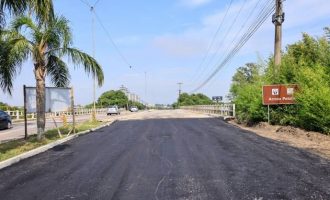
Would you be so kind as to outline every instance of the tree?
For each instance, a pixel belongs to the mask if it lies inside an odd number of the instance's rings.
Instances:
[[[239,122],[243,122],[249,124],[263,120],[266,116],[266,113],[262,105],[262,94],[261,90],[262,86],[262,77],[261,66],[254,63],[247,63],[245,66],[238,68],[232,79],[232,84],[230,90],[230,95],[233,101],[236,105],[237,110],[236,114]]]
[[[124,92],[123,92],[119,90],[116,91],[112,90],[110,91],[104,92],[99,98],[97,103],[98,105],[102,105],[102,107],[107,107],[112,105],[116,105],[120,107],[126,107],[128,103],[128,99]]]
[[[58,87],[68,86],[70,77],[67,64],[62,59],[64,55],[76,66],[84,65],[84,69],[88,74],[92,73],[93,76],[97,77],[98,84],[102,86],[104,77],[102,69],[95,59],[87,54],[75,48],[71,48],[72,40],[71,33],[67,20],[63,17],[55,17],[52,21],[45,23],[40,21],[34,22],[30,17],[22,16],[13,20],[10,29],[3,32],[0,38],[0,40],[3,45],[0,50],[2,54],[0,58],[0,87],[5,91],[11,93],[13,79],[19,73],[22,63],[30,58],[34,61],[34,71],[36,82],[38,139],[42,138],[45,126],[45,80],[46,76],[50,77],[53,84]]]
[[[198,94],[194,94],[190,95],[186,93],[182,93],[179,98],[179,105],[181,106],[198,105],[208,105],[213,103],[211,99],[205,95],[200,93]]]
[[[0,30],[4,23],[5,11],[6,10],[11,14],[19,15],[21,14],[28,9],[29,9],[30,14],[32,11],[37,17],[39,19],[44,22],[51,21],[54,17],[53,1],[51,0],[0,0]]]

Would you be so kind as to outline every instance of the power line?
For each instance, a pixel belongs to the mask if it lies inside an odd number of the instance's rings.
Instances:
[[[92,6],[87,0],[79,0],[90,8],[92,7],[96,7],[96,6],[100,1],[101,0],[97,0]]]
[[[233,39],[227,47],[225,51],[223,52],[228,52],[234,43],[245,27],[253,15],[254,13],[257,9],[261,2],[262,1],[257,0],[255,5],[251,11],[246,18],[246,19],[243,23],[243,24],[240,29],[235,35],[233,38]],[[214,78],[212,82],[207,85],[209,85],[208,89],[215,81],[215,80]],[[224,54],[221,58],[221,59],[219,59],[217,63],[221,62],[219,61],[223,58]],[[267,2],[263,5],[266,6],[268,2]]]
[[[207,50],[203,58],[198,67],[198,70],[197,68],[195,75],[194,73],[193,80],[194,80],[198,74],[200,70],[201,68],[202,70],[202,66],[206,60],[215,42],[216,38],[219,33],[219,32],[222,28],[226,18],[229,12],[229,11],[231,8],[233,1],[234,0],[231,0],[227,9],[226,10],[225,14],[222,19],[221,22],[218,27],[211,41],[208,46]]]
[[[100,1],[101,0],[97,0],[94,4],[93,7],[97,7],[96,6]]]
[[[254,34],[266,20],[272,13],[275,9],[275,5],[269,4],[271,5],[265,6],[257,18],[251,25],[248,30],[236,44],[234,48],[229,52],[225,58],[209,77],[198,86],[193,92],[197,91],[203,87],[218,73],[220,69],[224,67],[238,52]],[[270,3],[273,1],[271,0],[268,2]]]
[[[235,56],[238,51],[237,52],[236,48],[239,47],[241,42],[244,42],[243,46],[247,41],[244,40],[248,39],[247,40],[253,35],[250,36],[250,33],[254,31],[252,30],[256,27],[253,25],[259,26],[260,20],[262,20],[264,15],[266,14],[267,10],[271,5],[272,4],[270,4],[272,0],[270,0],[266,3],[265,3],[258,16],[255,21],[251,24],[248,30],[242,37],[240,41],[238,41],[235,47],[231,52],[226,58],[229,56],[230,59]],[[210,75],[212,76],[211,78],[207,79],[207,82],[215,76],[215,74]],[[225,61],[224,65],[228,63],[230,60],[225,59],[226,63]],[[221,69],[218,69],[216,73]],[[203,86],[202,87],[208,83],[203,84]],[[237,50],[240,50],[241,46],[240,48]],[[220,58],[219,63],[221,60]],[[219,67],[222,68],[223,66]],[[269,15],[266,17],[267,18]],[[261,24],[260,25],[261,27]],[[228,49],[229,51],[229,48]]]
[[[90,3],[85,0],[80,0],[81,2],[90,8],[91,7],[93,7],[89,4]]]
[[[99,17],[94,8],[92,11],[94,14],[98,22],[108,37],[108,38],[114,47],[118,54],[121,58],[127,65],[131,67],[131,66],[126,58],[120,50],[114,41],[110,33],[106,28]]]
[[[222,45],[228,36],[230,32],[236,23],[238,18],[241,14],[241,13],[243,10],[246,4],[247,0],[244,0],[244,2],[240,8],[233,21],[229,27],[229,28],[222,39],[218,46],[218,47],[215,52],[212,56],[207,63],[205,68],[202,69],[204,69],[200,75],[199,77],[202,77],[207,69],[208,69],[211,64],[214,60],[216,55],[217,55],[219,51],[222,46]],[[199,80],[199,79],[200,78],[196,79]]]
[[[94,14],[98,22],[106,34],[108,38],[114,47],[117,53],[126,65],[127,65],[131,68],[132,67],[126,58],[120,50],[114,41],[110,33],[106,28],[102,22],[100,18],[96,12],[95,7],[100,1],[101,0],[97,0],[92,7],[91,3],[90,5],[86,0],[79,0],[83,3],[88,6],[88,7],[92,13],[93,14]]]

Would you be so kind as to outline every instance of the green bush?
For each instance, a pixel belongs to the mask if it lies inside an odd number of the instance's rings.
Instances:
[[[297,96],[297,101],[300,106],[299,115],[298,125],[308,130],[312,130],[319,131],[326,133],[330,133],[330,77],[328,73],[326,73],[326,67],[316,66],[318,67],[310,68],[305,67],[300,71],[299,77],[301,92]]]

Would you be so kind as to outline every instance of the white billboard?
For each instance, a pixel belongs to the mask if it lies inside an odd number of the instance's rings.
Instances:
[[[52,112],[69,111],[71,107],[70,90],[72,89],[68,88],[64,88],[46,87],[45,92],[45,111],[48,112]],[[34,87],[26,87],[26,103],[27,113],[32,113],[36,112],[36,88]]]

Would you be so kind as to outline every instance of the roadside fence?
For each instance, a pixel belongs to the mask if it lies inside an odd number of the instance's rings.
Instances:
[[[13,120],[25,119],[24,118],[24,112],[19,110],[15,110],[17,111],[4,111],[9,114]],[[72,112],[68,111],[64,111],[62,112],[58,112],[46,113],[46,118],[57,117],[65,115],[67,116],[71,116],[72,114]],[[93,109],[76,108],[75,111],[75,115],[83,115],[92,114],[93,110]],[[99,109],[96,109],[96,114],[103,114],[107,112],[107,108],[103,108]],[[28,113],[27,116],[28,119],[35,119],[36,117],[36,113]]]
[[[218,115],[224,117],[232,117],[234,118],[236,113],[235,112],[235,104],[220,104],[216,105],[206,105],[188,106],[180,106],[180,109],[188,110],[196,112],[200,112],[205,113]]]

